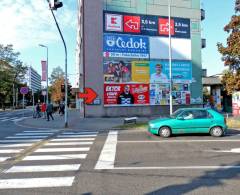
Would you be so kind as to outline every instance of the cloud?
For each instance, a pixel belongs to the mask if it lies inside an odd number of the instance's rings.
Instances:
[[[15,49],[22,49],[34,47],[40,43],[47,43],[54,42],[59,40],[59,36],[53,19],[46,0],[0,0],[0,44],[13,44]],[[77,17],[76,14],[77,10],[70,9],[70,6],[64,2],[64,6],[55,13],[60,26],[62,30],[76,30],[76,21]],[[74,1],[68,1],[68,3],[74,3]],[[72,7],[78,7],[76,6],[71,6]]]

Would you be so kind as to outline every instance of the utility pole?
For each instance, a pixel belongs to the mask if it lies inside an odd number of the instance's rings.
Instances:
[[[68,126],[68,112],[67,101],[68,93],[67,88],[68,90],[67,83],[68,79],[67,78],[67,49],[66,44],[61,31],[55,16],[53,12],[53,10],[57,10],[59,8],[63,6],[62,2],[59,2],[59,0],[52,0],[50,4],[50,0],[47,0],[48,4],[49,2],[49,7],[55,22],[60,35],[64,46],[65,54],[65,128],[69,127]]]

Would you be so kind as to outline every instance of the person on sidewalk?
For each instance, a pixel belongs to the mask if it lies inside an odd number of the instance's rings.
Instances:
[[[50,102],[47,106],[46,113],[47,111],[47,121],[49,121],[49,115],[53,121],[54,119],[52,115],[53,111],[53,104],[51,103]]]
[[[46,103],[43,103],[41,107],[41,111],[43,115],[44,119],[46,119],[46,106],[47,108]]]
[[[41,109],[39,103],[36,105],[36,117],[39,118],[41,117],[41,113],[40,115]]]

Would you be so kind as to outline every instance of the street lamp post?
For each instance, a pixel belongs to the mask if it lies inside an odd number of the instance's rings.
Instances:
[[[68,126],[68,115],[67,98],[67,94],[68,96],[67,89],[68,91],[67,84],[67,79],[68,81],[67,76],[67,49],[66,44],[61,31],[55,16],[53,12],[53,10],[57,10],[58,8],[62,7],[62,2],[60,2],[57,0],[52,1],[55,3],[52,5],[51,6],[50,0],[45,0],[48,2],[51,13],[53,17],[58,30],[62,40],[64,46],[65,54],[65,80],[64,78],[65,82],[65,128],[69,127]]]
[[[46,104],[48,104],[48,47],[42,44],[39,44],[40,47],[42,47],[46,48],[47,54],[46,67],[46,81],[47,89],[46,92],[47,90],[46,97]]]
[[[170,96],[170,109],[169,107],[170,111],[170,116],[173,112],[173,108],[172,93],[172,56],[171,41],[171,6],[172,0],[168,0],[168,23],[169,39],[169,72],[170,88],[169,92]]]

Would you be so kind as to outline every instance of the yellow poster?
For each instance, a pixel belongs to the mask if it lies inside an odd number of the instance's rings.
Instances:
[[[132,81],[135,82],[145,83],[149,83],[150,77],[150,73],[149,62],[147,61],[132,61]]]

